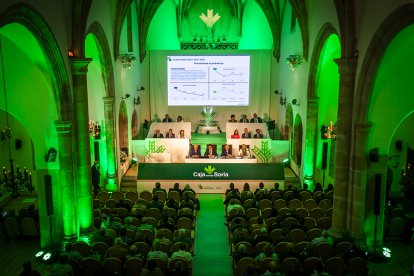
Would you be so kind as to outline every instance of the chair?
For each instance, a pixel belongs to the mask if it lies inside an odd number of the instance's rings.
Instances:
[[[315,254],[324,261],[332,257],[333,250],[332,245],[326,242],[322,242],[318,244],[317,244],[314,249]]]
[[[175,242],[171,247],[171,252],[175,252],[180,250],[181,246],[181,245],[185,245],[185,251],[189,251],[190,253],[190,247],[187,243],[183,242]]]
[[[117,275],[121,274],[123,268],[122,263],[123,262],[119,259],[114,257],[109,257],[104,260],[105,266],[105,270],[111,272],[115,273]]]
[[[342,258],[338,257],[332,257],[325,261],[325,271],[328,273],[333,276],[341,276],[345,275],[345,266],[344,261]]]
[[[173,238],[173,233],[168,229],[164,228],[162,229],[158,229],[155,237],[157,238],[164,237],[170,240],[174,239]]]
[[[20,230],[17,218],[13,217],[6,217],[4,220],[3,224],[4,230],[5,235],[9,237],[15,237],[20,236]]]
[[[366,260],[360,257],[357,257],[350,259],[346,265],[346,275],[364,276],[368,275],[368,271],[367,262]]]
[[[102,221],[101,217],[94,217],[94,226],[97,230],[98,229],[101,227]]]
[[[280,242],[274,247],[274,251],[280,256],[286,255],[287,254],[291,252],[291,248],[289,246],[289,242]]]
[[[88,258],[84,258],[82,262],[82,268],[83,275],[87,276],[90,275],[97,275],[97,274],[101,269],[101,265],[99,261],[94,257],[86,257]],[[76,275],[78,274],[73,274]]]
[[[293,209],[302,208],[303,206],[302,201],[298,199],[293,199],[289,201],[288,206],[289,208]]]
[[[273,208],[266,208],[262,210],[261,211],[261,216],[264,218],[262,219],[266,219],[271,215],[272,209]]]
[[[282,271],[286,273],[293,271],[294,271],[299,267],[301,266],[300,262],[297,258],[293,257],[288,257],[284,259],[281,264],[282,268]]]
[[[110,209],[114,209],[116,205],[118,202],[117,200],[110,198],[112,199],[108,199],[105,204],[106,207]]]
[[[283,220],[283,224],[288,226],[293,225],[298,225],[299,223],[297,219],[293,217],[288,217]]]
[[[260,212],[259,209],[255,208],[251,208],[247,209],[245,213],[246,213],[246,217],[249,219],[260,216]]]
[[[78,260],[74,258],[68,257],[67,259],[67,263],[72,267],[73,275],[80,275],[81,267],[81,266]]]
[[[126,199],[128,199],[132,201],[132,202],[136,202],[138,200],[138,196],[137,192],[133,191],[128,191],[127,193],[126,191],[125,198]]]
[[[38,229],[36,223],[34,219],[29,217],[24,217],[26,218],[21,219],[20,223],[21,227],[21,232],[22,236],[31,237],[37,237],[39,236]]]
[[[159,248],[159,250],[167,254],[168,255],[170,255],[170,245],[164,242],[160,241],[156,243]]]
[[[168,261],[166,261],[160,258],[156,257],[152,258],[152,260],[154,260],[157,266],[157,267],[161,269],[166,276],[167,274]]]
[[[306,235],[304,231],[300,229],[293,229],[289,232],[288,236],[292,241],[295,244],[306,240]]]
[[[94,242],[96,243],[92,244],[91,251],[99,254],[104,257],[109,247],[109,245],[104,242]]]
[[[315,221],[317,221],[321,218],[324,217],[325,214],[323,209],[319,207],[314,207],[316,208],[311,209],[309,213],[311,217],[315,219]]]
[[[272,201],[272,202],[281,198],[281,194],[280,191],[273,191],[269,194],[271,195],[269,196]]]
[[[101,214],[105,214],[107,216],[112,215],[113,212],[111,211],[113,210],[107,207],[102,207],[101,210]]]
[[[157,208],[149,208],[148,210],[147,208],[146,216],[148,217],[152,217],[158,220],[159,219],[161,218],[162,214],[162,212]]]
[[[264,258],[260,261],[258,263],[258,270],[259,274],[261,274],[265,273],[267,269],[270,262],[274,261],[275,260],[271,257],[266,257]]]
[[[136,231],[135,231],[131,229],[127,228],[126,231],[126,236],[133,241],[135,239]]]
[[[135,242],[134,244],[137,248],[137,253],[141,254],[143,256],[147,256],[147,255],[150,250],[150,246],[145,242]]]
[[[105,204],[110,198],[110,196],[108,192],[106,191],[101,191],[98,196],[99,199]]]
[[[93,208],[96,209],[100,209],[104,204],[100,199],[96,198],[94,199],[93,200]]]
[[[333,209],[334,208],[330,208],[326,210],[326,216],[330,218],[331,219],[332,219]]]
[[[332,222],[331,218],[325,217],[320,218],[317,222],[317,224],[318,228],[323,229],[330,229],[332,224]]]
[[[260,200],[258,204],[259,210],[263,210],[267,208],[272,208],[272,201],[268,199],[263,199],[261,200]]]
[[[391,219],[387,230],[387,236],[390,237],[400,237],[402,234],[405,226],[405,222],[403,218],[399,217],[395,217]]]
[[[313,240],[313,239],[317,237],[321,237],[322,233],[322,230],[318,228],[314,228],[309,230],[308,230],[306,235],[309,242]]]
[[[74,243],[72,248],[74,251],[78,251],[84,258],[89,256],[91,248],[91,246],[90,245],[83,241],[78,241]]]
[[[274,217],[271,217],[266,220],[266,224],[269,226],[278,222],[278,218]]]
[[[131,225],[138,227],[140,226],[140,221],[139,219],[135,217],[131,217],[132,221],[131,219]]]
[[[307,200],[303,203],[303,207],[307,209],[309,211],[313,209],[314,208],[318,207],[318,206],[317,202],[313,199],[309,199]]]
[[[283,230],[278,228],[273,230],[272,230],[270,234],[270,236],[273,242],[275,242],[283,236]]]
[[[283,207],[285,208],[280,208],[282,209],[278,210],[278,216],[282,217],[291,213],[291,210],[287,207]]]
[[[140,191],[139,198],[141,198],[147,201],[148,202],[150,202],[152,199],[152,193],[150,191],[146,190],[145,190],[141,192]]]
[[[323,270],[323,265],[322,260],[316,257],[309,257],[304,260],[302,268],[304,272],[309,274],[313,272],[315,270],[320,271],[318,270]]]
[[[182,257],[173,257],[175,258],[171,258],[169,265],[168,265],[170,269],[175,267],[177,262],[181,262],[183,264],[182,269],[182,271],[186,271],[190,272],[191,270],[191,263],[187,261],[188,260]],[[191,275],[191,273],[188,274]]]
[[[183,228],[189,230],[190,232],[193,228],[193,221],[190,219],[186,217],[182,217],[177,220],[176,225],[177,229]]]
[[[111,197],[111,199],[116,199],[114,200],[121,201],[119,200],[124,199],[124,194],[120,191],[113,191]]]
[[[246,253],[251,254],[255,253],[254,252],[254,249],[252,244],[249,242],[248,242],[242,241],[244,242],[240,242],[233,246],[232,247],[232,253],[238,252],[238,249],[241,244],[244,244],[246,248]]]
[[[307,209],[302,207],[298,208],[295,211],[296,215],[297,215],[302,218],[308,217],[309,215],[309,213]]]
[[[272,245],[268,242],[264,241],[257,243],[254,249],[255,250],[255,254],[258,255],[258,254],[263,252],[264,247],[268,246],[266,245]]]
[[[141,229],[142,235],[143,236],[147,239],[151,241],[154,239],[155,234],[151,229],[145,228],[143,229]]]
[[[349,251],[352,247],[352,244],[350,242],[345,241],[338,243],[335,247],[335,254],[338,256],[342,256],[345,252]]]
[[[300,242],[296,244],[295,245],[293,250],[298,254],[302,253],[303,252],[308,248],[309,244],[309,242],[305,241],[301,241],[303,242]]]
[[[246,257],[242,258],[238,261],[236,269],[236,275],[241,276],[241,275],[245,275],[248,268],[250,267],[257,268],[257,264],[255,259],[249,257]]]
[[[165,202],[167,197],[167,194],[163,191],[159,191],[161,190],[157,191],[154,194],[154,196],[158,196],[160,202]]]
[[[397,217],[401,218],[405,218],[405,213],[406,213],[404,209],[399,207],[392,209],[390,216],[391,220],[393,218],[397,218]]]
[[[116,208],[116,211],[117,215],[123,219],[127,217],[128,215],[129,217],[129,211],[125,208],[121,207],[123,208]]]
[[[274,201],[273,206],[275,208],[279,211],[281,209],[285,207],[287,207],[287,202],[283,199],[278,199]]]
[[[127,276],[133,276],[140,275],[140,274],[142,270],[145,266],[145,262],[140,258],[134,257],[126,260],[125,265],[125,269],[124,274]]]
[[[309,231],[311,229],[315,228],[317,225],[315,219],[311,217],[305,217],[304,220],[303,224],[308,230]]]
[[[243,208],[246,210],[250,208],[251,207],[253,203],[253,199],[249,199],[245,200],[242,204]]]
[[[114,222],[119,222],[117,223],[123,224],[123,219],[117,216],[114,216],[113,219]]]
[[[146,219],[146,223],[153,226],[155,228],[159,227],[158,226],[158,222],[159,223],[157,218],[151,216],[147,216]]]
[[[312,196],[310,192],[308,191],[302,191],[298,194],[301,196],[302,202],[306,202],[305,201],[312,198]]]
[[[319,202],[318,206],[324,210],[325,211],[329,209],[330,207],[331,209],[333,204],[332,201],[329,199],[325,199],[327,198],[323,199]]]
[[[173,198],[176,202],[180,202],[180,197],[181,199],[180,193],[177,191],[169,191],[167,197],[169,198],[167,199]]]
[[[195,198],[195,196],[194,192],[187,190],[188,191],[183,191],[182,196],[182,198],[185,198],[187,196],[189,196],[187,197],[191,199]]]

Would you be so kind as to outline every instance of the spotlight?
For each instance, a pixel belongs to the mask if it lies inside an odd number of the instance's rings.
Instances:
[[[140,98],[139,95],[136,99],[134,96],[134,105],[139,105],[140,103]]]
[[[74,57],[74,53],[73,50],[69,49],[67,53],[68,53],[68,57]]]
[[[131,160],[131,165],[136,165],[137,164],[137,160],[134,156]]]
[[[126,93],[128,94],[125,94],[122,98],[122,99],[126,99],[130,97],[130,94]]]
[[[299,106],[298,100],[297,99],[293,99],[292,101],[292,105],[297,106]]]
[[[137,92],[145,90],[146,89],[142,86],[139,88],[137,88]]]

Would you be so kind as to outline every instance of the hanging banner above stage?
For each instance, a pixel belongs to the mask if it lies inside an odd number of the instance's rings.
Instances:
[[[211,163],[211,164],[207,163],[187,164],[177,164],[172,163],[168,164],[164,163],[139,163],[137,180],[200,180],[205,181],[214,180],[284,180],[284,165],[279,163],[261,164],[233,164]]]

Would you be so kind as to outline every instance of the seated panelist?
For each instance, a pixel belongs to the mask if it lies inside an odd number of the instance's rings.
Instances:
[[[250,153],[249,146],[248,146],[244,144],[243,143],[240,147],[239,152],[239,156],[242,158],[250,158]]]
[[[155,134],[154,133],[153,138],[163,138],[163,134],[159,132],[161,131],[158,129],[156,129]]]
[[[232,114],[230,118],[229,122],[236,122],[234,123],[238,122],[234,114]]]
[[[247,115],[243,114],[241,119],[240,120],[241,123],[249,123],[249,118],[248,120]]]
[[[233,131],[235,132],[231,135],[232,140],[233,139],[239,139],[240,137],[238,130],[237,129]]]
[[[175,138],[175,134],[174,134],[172,129],[169,129],[168,133],[166,134],[166,138]]]
[[[195,144],[194,145],[190,145],[190,152],[189,156],[192,158],[197,158],[201,157],[201,151],[199,145]]]
[[[216,148],[212,146],[214,145],[209,144],[207,147],[207,148],[204,154],[204,157],[209,158],[215,158],[217,155]]]
[[[254,134],[253,138],[258,139],[262,139],[263,138],[263,134],[260,133],[260,129],[256,129],[256,133]]]
[[[223,145],[221,156],[227,158],[232,157],[233,153],[232,154],[232,149],[231,145],[227,144]]]
[[[243,135],[242,133],[242,138],[252,138],[251,134],[248,129],[249,128],[245,128],[244,131]]]

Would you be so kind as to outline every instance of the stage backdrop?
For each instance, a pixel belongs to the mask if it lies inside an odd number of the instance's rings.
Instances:
[[[249,106],[241,107],[214,107],[217,113],[216,120],[220,121],[220,126],[225,129],[225,124],[229,119],[231,114],[235,114],[238,120],[241,114],[246,114],[250,119],[253,113],[257,113],[261,117],[268,117],[270,100],[270,87],[271,51],[267,50],[258,50],[256,51],[208,51],[198,52],[192,51],[188,52],[184,51],[150,51],[150,95],[151,121],[157,116],[162,119],[167,112],[171,118],[176,119],[178,115],[181,115],[185,121],[191,121],[194,129],[198,124],[199,120],[203,119],[201,113],[202,107],[198,106],[190,107],[168,106],[167,89],[167,55],[250,55],[250,95]]]

